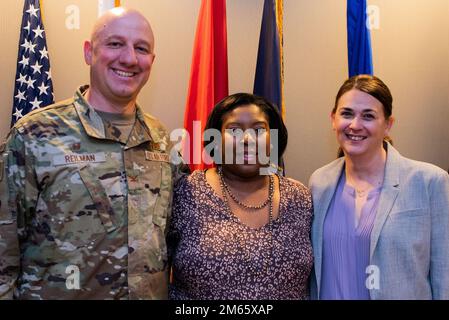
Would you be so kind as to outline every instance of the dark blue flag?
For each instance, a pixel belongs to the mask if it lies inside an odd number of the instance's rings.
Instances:
[[[285,110],[283,88],[284,73],[283,56],[283,0],[265,0],[264,4],[259,42],[257,61],[253,93],[260,96],[264,97],[275,105],[285,120]],[[271,165],[278,165],[278,170],[282,170],[285,175],[284,161],[280,158],[277,163]]]
[[[44,28],[41,17],[41,13],[39,0],[25,0],[24,5],[22,23],[20,33],[17,67],[14,94],[11,124],[12,125],[30,111],[46,106],[53,103],[53,88],[51,76],[50,63],[47,48]]]
[[[367,26],[367,16],[366,9],[367,5],[366,0],[347,0],[347,31],[348,53],[348,61],[349,77],[360,74],[373,74],[372,55],[371,49],[370,32]]]
[[[283,0],[265,0],[264,5],[262,19],[256,69],[254,87],[253,93],[264,97],[277,106],[281,114],[285,117],[285,111],[283,95],[283,25],[282,21],[283,13]]]

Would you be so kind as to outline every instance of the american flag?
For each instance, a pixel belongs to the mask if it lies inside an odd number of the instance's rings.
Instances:
[[[20,33],[17,68],[15,84],[11,126],[18,120],[31,111],[48,105],[53,103],[53,89],[49,57],[47,49],[44,27],[43,25],[39,0],[25,0],[24,5],[22,23]]]

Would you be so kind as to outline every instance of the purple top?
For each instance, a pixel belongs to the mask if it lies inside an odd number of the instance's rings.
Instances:
[[[206,180],[204,171],[196,171],[175,188],[172,219],[168,236],[169,252],[171,256],[173,269],[173,279],[169,292],[170,299],[303,299],[309,298],[308,279],[313,263],[313,254],[310,238],[312,211],[311,194],[303,185],[294,183],[280,176],[280,208],[279,217],[270,224],[256,230],[243,224],[230,212],[225,203],[214,191]]]
[[[355,207],[356,193],[353,187],[346,184],[345,171],[343,171],[324,222],[323,241],[323,252],[322,273],[321,294],[320,299],[330,300],[335,299],[370,300],[370,294],[365,282],[368,276],[366,270],[370,261],[370,238],[376,214],[381,187],[374,189],[368,194],[366,202],[362,208],[358,226],[355,226]]]

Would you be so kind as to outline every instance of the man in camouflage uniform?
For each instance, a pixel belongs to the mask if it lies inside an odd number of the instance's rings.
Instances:
[[[90,86],[81,87],[73,98],[34,112],[25,117],[14,126],[1,150],[0,173],[0,298],[26,299],[167,299],[168,272],[165,233],[171,207],[172,185],[177,168],[169,162],[171,147],[167,133],[158,120],[145,114],[136,103],[137,95],[148,79],[154,58],[154,40],[149,22],[135,10],[116,8],[102,16],[96,24],[90,41],[84,44],[85,59],[90,68]]]

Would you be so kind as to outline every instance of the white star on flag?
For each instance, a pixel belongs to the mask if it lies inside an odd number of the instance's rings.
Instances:
[[[17,108],[14,114],[12,114],[16,117],[16,121],[23,117],[22,112],[22,110],[18,108]]]
[[[20,46],[25,48],[25,52],[27,52],[27,50],[30,50],[31,42],[30,40],[30,42],[26,39],[24,39],[24,43],[20,45]]]
[[[49,86],[45,86],[44,81],[43,83],[42,81],[41,86],[38,87],[39,91],[40,91],[39,95],[44,95],[42,94],[46,95],[47,93],[47,89],[48,91]]]
[[[50,79],[52,79],[51,68],[49,71],[45,71],[46,75],[47,73],[47,78]]]
[[[31,42],[29,44],[29,49],[30,53],[35,53],[35,47],[38,45]]]
[[[30,89],[28,88],[33,88],[34,90],[34,82],[37,80],[32,80],[31,76],[30,75],[27,81],[27,88]]]
[[[20,72],[19,77],[19,78],[15,81],[20,82],[21,86],[25,83],[27,83],[26,76],[21,74]]]
[[[19,104],[22,100],[26,100],[25,95],[25,91],[23,92],[19,90],[17,96],[16,94],[15,98],[19,99]]]
[[[30,16],[35,16],[37,19],[38,15],[37,17],[37,11],[39,11],[39,9],[35,9],[34,5],[31,4],[29,8],[26,12],[30,14]]]
[[[30,30],[30,21],[27,21],[27,26],[22,29],[24,29],[28,31],[29,34]]]
[[[35,101],[33,101],[29,103],[33,106],[31,110],[34,110],[40,108],[40,104],[42,104],[42,101],[38,101],[36,96],[34,100]]]
[[[33,48],[38,44],[33,44],[32,41],[27,41],[29,40],[25,39],[23,44],[20,44],[22,45],[20,46],[25,48],[25,52],[26,54],[27,50],[31,52],[31,53],[35,53],[35,49]]]
[[[39,50],[39,51],[41,55],[41,59],[46,58],[46,59],[50,58],[48,56],[48,52],[45,46],[42,50]]]
[[[34,65],[31,66],[31,68],[33,69],[33,73],[34,75],[37,71],[40,74],[41,73],[40,68],[41,70],[42,66],[41,64],[40,66],[37,60]]]
[[[22,58],[22,60],[17,63],[22,64],[23,68],[24,67],[29,65],[29,58],[25,58],[25,55],[23,55]]]
[[[33,29],[34,34],[35,32],[35,37],[39,37],[43,39],[42,33],[45,31],[42,29],[40,29],[40,25],[38,25],[37,28]]]

